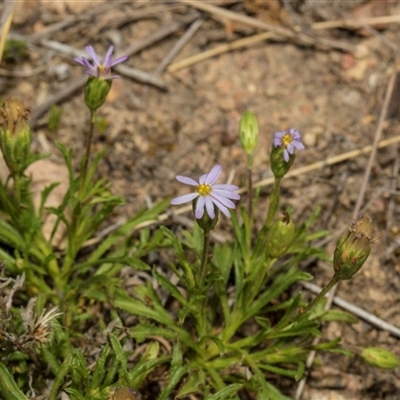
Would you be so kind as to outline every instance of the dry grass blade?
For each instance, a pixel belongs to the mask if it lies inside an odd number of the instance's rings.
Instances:
[[[8,34],[11,26],[14,10],[16,1],[14,0],[11,1],[6,3],[0,20],[0,65],[1,63],[3,54],[7,37]]]
[[[182,68],[184,68],[194,64],[224,53],[247,46],[274,37],[274,34],[271,32],[266,32],[242,39],[216,47],[216,48],[200,53],[182,60],[170,65],[167,70],[169,72],[173,72]]]
[[[307,35],[301,32],[295,32],[286,28],[266,23],[255,18],[218,7],[211,4],[194,0],[177,0],[178,2],[186,4],[214,15],[260,29],[272,32],[280,36],[294,41],[299,42],[303,45],[316,45],[348,52],[353,52],[354,50],[353,46],[329,39],[321,38],[315,38]]]

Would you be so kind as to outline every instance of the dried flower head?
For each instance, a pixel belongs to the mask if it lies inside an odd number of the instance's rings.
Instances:
[[[369,256],[371,249],[370,245],[373,241],[375,234],[375,230],[371,218],[361,214],[356,220],[353,220],[349,230],[342,235],[337,244],[334,255],[334,265],[335,275],[340,279],[350,279],[361,267]]]
[[[33,342],[37,346],[47,343],[50,339],[49,337],[52,330],[51,324],[53,320],[63,313],[59,311],[58,307],[54,307],[47,312],[45,308],[42,312],[39,317],[36,314],[33,309],[34,305],[36,301],[36,298],[32,298],[29,302],[26,310],[21,311],[21,315],[23,322],[25,330],[25,343]]]
[[[215,184],[222,171],[222,167],[217,164],[211,169],[209,173],[201,175],[198,182],[191,178],[177,175],[176,178],[179,182],[196,187],[195,192],[174,198],[171,202],[172,205],[178,205],[197,199],[195,207],[195,215],[196,219],[200,219],[204,216],[204,211],[206,208],[208,216],[212,219],[215,218],[215,207],[221,211],[225,215],[230,219],[230,214],[228,209],[235,209],[235,204],[229,199],[240,200],[240,195],[234,192],[239,189],[237,186],[228,184]]]
[[[275,148],[279,147],[283,148],[283,154],[285,162],[289,162],[290,155],[294,154],[295,149],[302,150],[305,148],[301,140],[301,136],[298,130],[292,128],[287,131],[280,131],[275,133],[273,142]]]
[[[116,65],[121,63],[127,60],[128,56],[122,56],[113,61],[112,62],[112,58],[113,46],[110,46],[108,50],[104,59],[103,63],[100,63],[99,58],[96,53],[93,47],[89,45],[85,49],[88,54],[91,58],[93,62],[84,57],[79,58],[79,57],[73,59],[77,62],[87,68],[86,73],[94,77],[104,79],[104,80],[118,78],[120,75],[111,75],[111,68]]]

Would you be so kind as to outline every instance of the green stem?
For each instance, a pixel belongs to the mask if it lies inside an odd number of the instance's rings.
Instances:
[[[272,190],[270,197],[270,203],[267,216],[266,223],[266,227],[270,226],[279,208],[280,200],[280,186],[281,178],[275,178],[274,184]]]
[[[94,131],[94,127],[95,111],[90,111],[89,131],[86,146],[86,153],[85,157],[83,170],[82,174],[81,187],[85,187],[84,186],[86,179],[88,168],[92,142]]]
[[[250,226],[252,225],[253,215],[253,193],[252,174],[253,155],[248,155],[248,210]]]
[[[201,262],[198,272],[197,280],[199,289],[202,289],[204,281],[207,271],[208,256],[209,250],[210,235],[210,231],[204,231],[203,236],[203,250]]]
[[[335,274],[330,281],[314,299],[308,304],[302,312],[302,314],[303,314],[309,311],[326,295],[332,287],[336,285],[340,280]]]
[[[21,207],[21,177],[18,173],[14,173],[12,174],[14,186],[14,193],[16,204],[19,207]]]
[[[246,303],[250,305],[251,305],[254,300],[263,286],[265,282],[267,274],[272,264],[273,259],[267,256],[267,258],[259,270],[259,274],[255,277],[253,284],[251,287]]]
[[[198,292],[202,294],[202,298],[194,316],[197,322],[197,326],[199,338],[200,343],[207,334],[206,321],[206,311],[207,295],[204,291],[204,281],[207,273],[207,269],[209,249],[210,235],[210,231],[203,231],[203,250],[202,257],[197,277],[197,284]],[[204,356],[205,343],[201,343],[202,348],[200,352]]]

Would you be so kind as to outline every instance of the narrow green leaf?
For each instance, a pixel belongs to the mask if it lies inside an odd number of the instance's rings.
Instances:
[[[109,340],[111,344],[111,346],[114,352],[116,360],[122,367],[124,369],[126,369],[127,365],[127,357],[120,343],[115,335],[111,333],[109,336]]]
[[[209,396],[208,400],[225,400],[229,399],[232,395],[236,395],[236,393],[244,386],[241,384],[232,384],[220,390],[210,397]]]
[[[0,391],[2,395],[2,400],[29,400],[22,392],[17,385],[8,369],[4,364],[0,362]]]
[[[184,296],[182,294],[177,288],[177,286],[173,284],[166,278],[160,274],[158,274],[153,268],[153,275],[157,280],[160,284],[163,287],[177,300],[178,300],[180,304],[186,307],[188,307],[188,302]]]

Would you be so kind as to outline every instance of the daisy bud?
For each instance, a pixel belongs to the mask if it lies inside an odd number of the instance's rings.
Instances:
[[[86,51],[92,60],[85,57],[75,58],[75,61],[86,68],[86,73],[90,76],[85,87],[85,102],[88,108],[93,112],[97,110],[105,101],[111,87],[112,80],[119,77],[119,75],[112,75],[112,67],[125,61],[128,57],[124,56],[120,57],[113,61],[112,58],[113,46],[110,46],[104,58],[104,62],[100,62],[99,58],[92,46],[87,46]]]
[[[284,177],[290,169],[295,159],[295,155],[292,155],[287,163],[284,159],[284,149],[280,147],[276,147],[272,146],[270,157],[271,168],[275,178],[280,179]]]
[[[370,347],[363,350],[360,356],[368,363],[376,367],[384,369],[392,369],[396,368],[400,365],[400,361],[398,357],[392,353],[386,350],[379,348]]]
[[[252,113],[248,111],[245,111],[240,121],[239,132],[240,141],[243,148],[248,155],[252,155],[257,147],[259,132],[258,124],[256,116]]]
[[[0,110],[0,147],[3,153],[5,161],[9,169],[12,174],[19,174],[23,172],[26,167],[31,143],[31,131],[27,121],[29,113],[29,110],[25,108],[23,104],[17,100],[10,99],[6,99],[3,104]]]
[[[372,221],[368,216],[360,215],[352,224],[348,231],[338,241],[334,254],[334,265],[335,275],[341,280],[346,280],[351,279],[354,274],[359,270],[369,256],[371,249],[370,244],[372,243],[375,232]]]
[[[301,136],[298,130],[292,128],[287,131],[282,131],[274,133],[274,137],[273,144],[271,154],[271,168],[274,174],[277,179],[281,179],[288,172],[294,161],[295,155],[294,153],[296,149],[299,150],[304,150],[304,145],[303,145]]]
[[[85,92],[84,99],[85,103],[89,109],[89,110],[93,112],[100,108],[104,103],[109,92],[112,84],[112,80],[107,80],[100,78],[90,76],[88,80],[85,87],[84,94]]]
[[[283,212],[283,218],[282,218],[272,223],[267,233],[266,240],[266,250],[268,254],[271,258],[277,258],[281,257],[286,254],[293,240],[294,235],[295,231],[295,226],[287,212]]]

